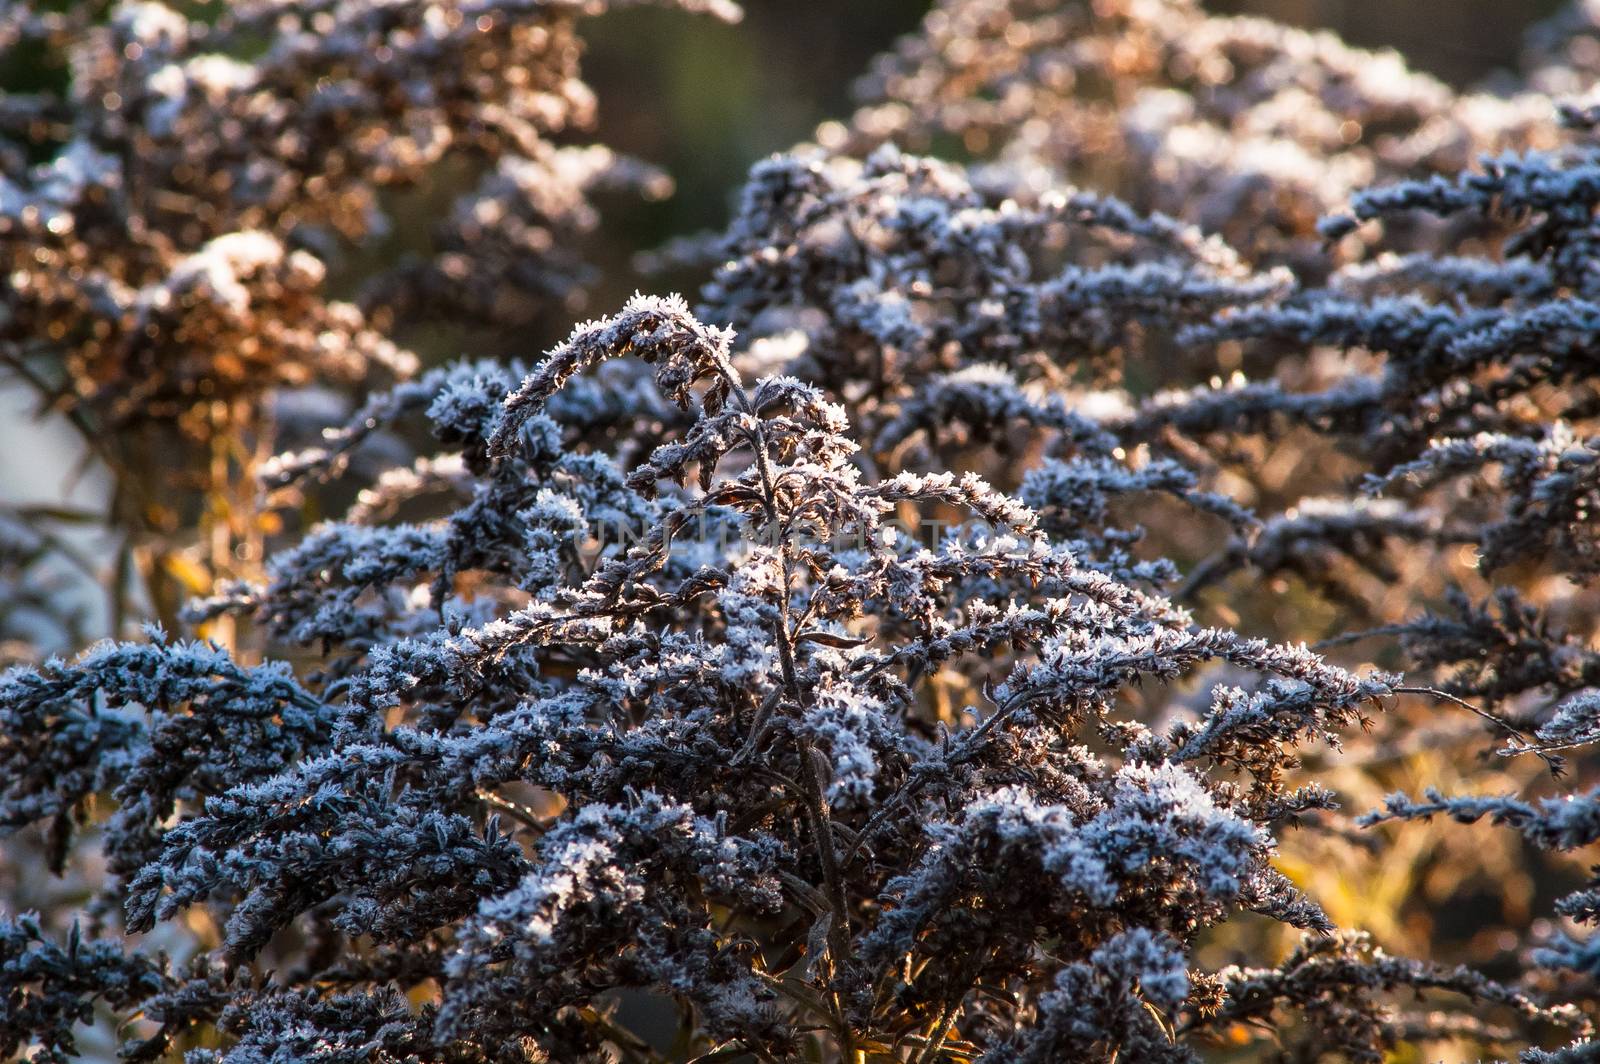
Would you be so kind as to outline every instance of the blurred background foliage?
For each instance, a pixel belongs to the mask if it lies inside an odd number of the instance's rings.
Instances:
[[[644,281],[631,267],[634,254],[681,235],[719,228],[727,219],[732,198],[752,163],[809,138],[820,122],[850,114],[852,82],[900,35],[915,30],[929,0],[745,0],[743,22],[733,26],[648,6],[613,11],[585,23],[583,76],[599,100],[599,124],[581,137],[660,166],[674,178],[674,194],[648,203],[621,194],[602,201],[605,212],[596,264],[603,269],[587,305],[612,307]],[[1257,15],[1292,25],[1332,30],[1353,46],[1398,49],[1412,68],[1432,74],[1459,88],[1490,83],[1516,61],[1523,29],[1561,7],[1558,0],[1214,0],[1204,6],[1219,13]],[[468,175],[446,169],[390,206],[397,208],[393,244],[371,255],[392,254],[428,224],[436,207],[458,195]],[[0,64],[0,89],[25,92],[65,85],[67,73],[60,56],[41,50],[11,50]],[[537,336],[504,337],[506,347],[520,353],[565,334],[570,321],[553,315]],[[420,344],[423,355],[454,356],[459,344],[442,337]],[[217,5],[199,1],[171,5],[202,16]],[[100,0],[55,0],[38,8],[62,10]],[[362,262],[348,262],[346,274],[358,277]]]
[[[735,193],[753,162],[809,138],[820,122],[850,114],[852,81],[900,35],[914,30],[929,6],[927,0],[746,0],[742,24],[728,25],[650,6],[618,10],[585,22],[583,77],[599,98],[599,126],[579,136],[660,166],[673,178],[673,194],[645,202],[627,193],[601,194],[602,223],[589,254],[597,275],[584,302],[541,317],[532,328],[509,334],[415,327],[403,338],[429,363],[462,354],[531,356],[566,333],[574,317],[620,304],[636,287],[693,290],[700,277],[683,271],[645,277],[635,268],[636,255],[676,237],[717,229],[726,221]],[[1434,74],[1457,87],[1494,83],[1496,74],[1516,62],[1522,29],[1560,7],[1558,0],[1216,0],[1206,6],[1219,12],[1265,16],[1292,25],[1330,29],[1355,46],[1399,49],[1413,68]],[[396,223],[387,239],[335,264],[335,291],[342,277],[351,290],[373,262],[420,246],[428,226],[474,177],[447,166],[385,203]],[[54,462],[39,459],[60,453],[50,427],[6,417],[3,438],[10,460],[0,463],[0,493],[33,497],[61,482]],[[66,83],[60,56],[14,49],[0,68],[0,88],[29,92]],[[64,9],[84,0],[58,0],[40,7]],[[197,15],[216,8],[201,1],[187,6]]]
[[[820,122],[850,114],[852,82],[900,35],[914,30],[929,6],[928,0],[749,0],[740,26],[713,24],[651,7],[613,12],[588,24],[585,75],[601,101],[597,141],[661,166],[674,178],[676,194],[654,203],[619,198],[604,204],[603,247],[594,255],[605,276],[588,303],[595,309],[616,306],[637,286],[693,288],[697,277],[671,274],[649,281],[630,270],[632,253],[678,236],[720,227],[751,163],[809,138]],[[1216,0],[1205,6],[1220,13],[1258,15],[1293,25],[1330,29],[1355,46],[1398,49],[1414,69],[1434,74],[1458,88],[1480,84],[1516,62],[1523,29],[1561,7],[1558,0]],[[565,331],[565,323],[553,322],[547,340]]]

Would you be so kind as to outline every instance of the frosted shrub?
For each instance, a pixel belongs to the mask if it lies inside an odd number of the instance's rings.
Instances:
[[[943,3],[869,82],[867,110],[753,170],[728,231],[692,249],[718,263],[695,301],[641,294],[526,364],[461,360],[372,391],[349,419],[259,467],[269,507],[295,508],[329,482],[365,477],[345,512],[276,543],[260,580],[225,583],[186,603],[186,622],[248,621],[274,648],[267,661],[159,630],[0,677],[0,810],[9,864],[54,868],[77,892],[0,921],[0,1049],[68,1060],[85,1020],[114,1014],[125,1056],[213,1061],[1383,1061],[1399,1054],[1560,1064],[1594,1061],[1600,882],[1578,864],[1600,840],[1600,662],[1596,634],[1596,177],[1593,110],[1538,94],[1587,86],[1563,43],[1594,31],[1581,10],[1538,29],[1523,96],[1473,99],[1333,40],[1170,3],[1014,4]],[[1419,837],[1437,839],[1454,880],[1537,873],[1540,920],[1491,917],[1492,966],[1444,933],[1405,956],[1383,911],[1305,855],[1363,848],[1417,885]],[[1162,162],[1185,138],[1125,141],[1153,189],[1074,169],[1082,136],[1181,103],[1237,163],[1271,114],[1333,186],[1287,186],[1270,212],[1230,183],[1204,191]],[[178,299],[199,285],[223,308],[258,297],[217,258],[294,273],[294,249],[223,235],[161,283]],[[500,159],[477,194],[500,206],[451,215],[461,246],[509,254],[511,234],[473,229],[487,216],[520,217],[552,193],[519,162]],[[1000,160],[965,165],[908,152],[952,130]],[[487,278],[520,268],[495,257],[432,294],[485,299]],[[370,472],[405,439],[434,443]]]
[[[287,638],[318,643],[323,663],[306,686],[281,667],[241,668],[215,649],[161,638],[7,678],[7,824],[51,823],[61,859],[93,793],[114,790],[121,808],[100,827],[109,875],[92,910],[140,932],[194,910],[214,914],[222,941],[214,962],[141,974],[156,1044],[208,1023],[237,1034],[229,1059],[252,1059],[291,1027],[394,1056],[579,1059],[608,1045],[646,1052],[606,1015],[610,991],[642,988],[678,1003],[689,1047],[767,1054],[907,1051],[1041,1060],[1112,1050],[1179,1060],[1228,1011],[1233,977],[1189,958],[1198,935],[1244,911],[1326,935],[1328,917],[1271,866],[1276,826],[1333,799],[1284,775],[1302,744],[1332,742],[1396,690],[1396,677],[1348,673],[1306,651],[1203,626],[1141,579],[1082,564],[1027,505],[968,473],[862,477],[846,411],[793,376],[746,381],[735,366],[734,334],[699,323],[679,300],[638,297],[616,317],[580,327],[522,380],[473,365],[431,376],[433,401],[386,404],[418,411],[459,450],[459,509],[437,524],[330,523],[277,560],[268,585],[209,602],[203,611],[249,610]],[[566,384],[624,354],[653,363],[655,388],[686,411],[687,427],[622,470],[603,452],[576,453],[555,411]],[[1533,1004],[1508,988],[1415,963],[1382,970],[1354,961],[1312,986],[1273,984],[1277,1005],[1302,1008],[1309,993],[1436,985],[1585,1031],[1578,1012]],[[1205,712],[1156,729],[1140,722],[1140,678],[1176,682],[1218,663],[1233,670]],[[907,509],[979,519],[985,532],[919,544],[884,522]],[[590,554],[585,541],[617,514],[640,523],[635,541]],[[126,987],[94,968],[72,985],[115,1002]],[[437,1003],[413,1014],[396,997],[423,980],[439,987]],[[296,964],[294,982],[239,983],[245,969]],[[738,530],[720,553],[707,553],[706,524]],[[57,1019],[18,1030],[64,1045]],[[1369,1023],[1373,1045],[1393,1036],[1380,1016]]]

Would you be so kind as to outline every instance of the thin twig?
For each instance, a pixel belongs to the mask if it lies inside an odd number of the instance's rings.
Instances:
[[[1517,752],[1531,752],[1540,757],[1554,775],[1558,776],[1564,771],[1565,761],[1542,750],[1523,729],[1519,728],[1505,719],[1452,693],[1428,686],[1407,685],[1390,688],[1396,694],[1412,694],[1430,697],[1456,705],[1469,711],[1506,732],[1522,744]]]

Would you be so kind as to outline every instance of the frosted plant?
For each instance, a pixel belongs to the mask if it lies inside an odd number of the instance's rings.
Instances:
[[[1081,191],[985,190],[962,168],[884,148],[862,163],[797,154],[760,163],[750,175],[736,218],[715,247],[724,261],[702,292],[701,315],[771,338],[797,336],[780,366],[848,401],[866,460],[882,470],[970,467],[1001,478],[1046,512],[1064,503],[1079,510],[1063,523],[1085,530],[1071,544],[1084,560],[1127,576],[1142,568],[1128,553],[1140,531],[1121,527],[1100,498],[1164,491],[1237,527],[1252,523],[1247,510],[1200,487],[1199,478],[1175,464],[1119,451],[1117,436],[1099,423],[1129,398],[1118,385],[1131,364],[1174,364],[1173,329],[1203,325],[1221,308],[1255,307],[1286,294],[1291,281],[1285,271],[1251,272],[1225,242],[1165,216],[1140,214],[1114,198]],[[1043,444],[1064,461],[1031,476],[1022,485],[1003,459]],[[1108,389],[1105,403],[1075,394],[1088,386]]]
[[[1338,739],[1396,688],[1393,676],[1352,674],[1300,649],[1201,626],[1166,599],[1075,559],[1055,536],[1088,537],[1099,509],[1053,502],[1065,476],[1120,489],[1119,477],[1049,468],[1029,491],[1043,512],[969,474],[864,475],[844,409],[795,377],[742,378],[733,332],[698,323],[680,300],[636,297],[617,316],[581,326],[522,379],[473,363],[424,377],[371,407],[395,418],[422,414],[455,452],[410,467],[439,470],[454,511],[431,524],[390,523],[369,512],[316,529],[278,560],[270,580],[198,608],[254,613],[287,640],[315,645],[322,663],[298,682],[281,666],[239,667],[216,649],[162,642],[103,648],[75,664],[11,673],[6,742],[18,760],[6,798],[10,825],[87,818],[90,794],[113,788],[122,807],[102,827],[115,862],[94,909],[107,926],[141,932],[197,912],[217,921],[219,954],[189,970],[152,968],[138,1000],[166,1038],[214,1025],[227,1039],[208,1059],[252,1061],[274,1044],[362,1046],[393,1059],[657,1058],[614,991],[643,991],[675,1004],[683,1052],[1057,1059],[1136,1053],[1185,1060],[1213,1028],[1231,984],[1193,959],[1197,936],[1247,910],[1319,933],[1329,919],[1270,864],[1285,818],[1329,805],[1329,794],[1284,776],[1302,746]],[[605,453],[570,449],[585,419],[561,420],[563,395],[619,355],[653,364],[655,391],[685,411],[685,426],[620,470]],[[1156,731],[1139,721],[1162,700],[1138,682],[1201,679],[1216,664],[1231,670],[1209,711]],[[984,530],[923,541],[896,529],[905,511],[965,512]],[[1486,980],[1473,985],[1514,1023],[1538,1017],[1587,1032],[1578,1012],[1543,1009]],[[282,478],[333,473],[331,453],[280,465]],[[1444,987],[1424,968],[1398,968],[1380,986]],[[1185,494],[1191,482],[1157,467],[1136,484]],[[419,1013],[400,1004],[425,984],[437,994]],[[19,1019],[21,1037],[45,1037],[44,1020]],[[78,993],[123,1001],[86,976]],[[633,536],[606,540],[601,530],[626,518]],[[165,792],[134,783],[161,772]]]
[[[1463,173],[1376,187],[1353,195],[1349,211],[1323,221],[1321,231],[1335,241],[1365,228],[1371,242],[1412,232],[1420,215],[1479,236],[1471,251],[1435,257],[1382,255],[1334,273],[1326,286],[1307,285],[1287,299],[1226,312],[1187,333],[1195,341],[1262,345],[1280,352],[1280,380],[1236,383],[1180,394],[1101,422],[1102,431],[1153,439],[1151,427],[1192,437],[1191,455],[1254,439],[1271,454],[1310,430],[1342,455],[1360,494],[1339,505],[1367,515],[1359,525],[1296,522],[1307,536],[1284,550],[1285,518],[1268,519],[1263,534],[1196,569],[1189,587],[1241,562],[1269,573],[1308,564],[1322,550],[1344,550],[1354,528],[1387,539],[1362,551],[1387,579],[1403,581],[1405,618],[1336,640],[1395,636],[1415,675],[1438,681],[1422,692],[1477,714],[1506,757],[1536,757],[1556,773],[1576,769],[1576,784],[1539,797],[1482,797],[1429,790],[1424,801],[1395,796],[1364,824],[1446,815],[1469,824],[1483,817],[1514,828],[1536,849],[1575,852],[1596,843],[1592,764],[1597,733],[1593,711],[1595,604],[1583,588],[1594,580],[1593,372],[1594,151],[1582,113],[1566,110],[1571,142],[1548,151],[1490,157]],[[1594,977],[1592,935],[1561,932],[1531,960],[1580,983]],[[1377,360],[1348,359],[1317,389],[1290,391],[1283,386],[1320,351],[1354,348]],[[1594,880],[1556,904],[1561,916],[1580,924],[1596,921]],[[1551,1056],[1532,1050],[1526,1060],[1589,1059],[1594,1045],[1581,1042]],[[1465,559],[1445,560],[1462,543],[1472,545]],[[1380,511],[1391,515],[1388,529],[1374,521]]]
[[[0,1019],[0,1050],[11,1056],[26,1048],[32,1049],[31,1060],[64,1062],[75,1058],[77,1046],[73,1026],[91,1017],[94,1002],[99,999],[114,1008],[128,1009],[166,989],[159,969],[145,958],[125,955],[116,942],[84,940],[75,924],[63,946],[48,940],[36,916],[27,915],[0,921],[0,952],[6,962],[0,972],[0,989],[6,1008]],[[137,1052],[144,1047],[135,1042],[129,1047]]]
[[[1289,779],[1304,745],[1331,743],[1401,686],[1394,676],[1351,674],[1306,651],[1203,626],[1156,591],[1176,567],[1136,561],[1106,524],[1112,497],[1167,492],[1240,528],[1257,566],[1303,556],[1290,542],[1331,543],[1384,528],[1329,508],[1252,533],[1253,518],[1171,457],[1129,464],[1121,444],[1157,414],[1195,434],[1237,426],[1236,415],[1186,415],[1210,397],[1188,392],[1162,407],[1112,402],[1076,415],[999,371],[904,379],[904,408],[840,387],[893,440],[940,429],[917,409],[957,411],[970,426],[1031,418],[1077,453],[1030,469],[1014,499],[972,473],[873,471],[825,387],[780,374],[745,383],[733,331],[699,323],[681,301],[637,297],[616,317],[583,325],[526,375],[472,362],[432,373],[374,400],[320,450],[287,457],[270,471],[279,489],[338,473],[380,424],[420,414],[447,451],[385,475],[346,518],[314,529],[275,559],[267,581],[197,605],[196,614],[244,613],[322,660],[302,682],[273,665],[247,671],[206,646],[106,648],[76,664],[14,674],[12,826],[52,820],[59,839],[95,791],[114,790],[122,806],[103,829],[113,862],[95,911],[137,933],[199,910],[218,926],[218,967],[163,971],[147,993],[164,1038],[211,1025],[235,1039],[220,1058],[247,1060],[282,1038],[446,1059],[656,1054],[608,995],[639,989],[676,1003],[685,1052],[947,1055],[1003,1060],[1132,1054],[1179,1060],[1234,1017],[1301,1009],[1353,1053],[1375,1053],[1410,1030],[1376,1003],[1341,1012],[1330,994],[1464,990],[1508,1025],[1550,1021],[1585,1036],[1588,1018],[1475,976],[1361,954],[1312,977],[1234,977],[1196,964],[1197,936],[1247,910],[1317,933],[1333,930],[1328,917],[1269,863],[1286,823],[1334,805],[1328,790]],[[572,446],[615,418],[582,380],[624,354],[655,367],[641,402],[676,404],[676,420],[615,432],[611,454]],[[1225,665],[1208,710],[1154,730],[1140,680],[1177,681]],[[978,522],[977,534],[907,537],[895,522],[923,512]],[[384,516],[410,493],[455,499],[439,520],[397,523]],[[1227,313],[1206,329],[1275,328],[1290,306]],[[1431,533],[1371,507],[1392,537],[1429,542]],[[218,990],[233,969],[279,970],[248,990]],[[1573,702],[1549,742],[1589,735]],[[1306,411],[1269,388],[1260,399],[1275,418]],[[1164,314],[1185,304],[1165,296],[1168,273],[1143,305]],[[416,1014],[397,1003],[426,983],[437,1000]],[[1404,331],[1398,312],[1374,326],[1345,315],[1336,327]],[[172,781],[148,797],[140,764]],[[298,959],[283,951],[303,937],[324,945]],[[1472,1015],[1433,1034],[1474,1032]],[[192,766],[172,753],[198,741]]]
[[[1511,99],[1459,95],[1387,58],[1254,20],[1211,19],[1185,4],[950,1],[873,76],[879,95],[850,122],[754,168],[697,302],[639,295],[527,364],[464,360],[377,388],[317,441],[259,463],[270,512],[291,515],[354,480],[347,505],[276,540],[260,574],[188,601],[187,623],[252,625],[271,655],[150,633],[0,676],[0,883],[30,860],[62,872],[60,893],[0,923],[0,1048],[65,1057],[81,1020],[110,1013],[125,1054],[220,1064],[289,1059],[420,1061],[1371,1061],[1448,1052],[1540,1064],[1594,1060],[1597,881],[1570,876],[1549,928],[1471,909],[1472,942],[1422,932],[1418,957],[1391,948],[1431,881],[1531,879],[1600,843],[1595,497],[1596,167],[1592,102],[1540,96],[1585,23],[1543,31],[1533,90]],[[84,70],[146,110],[123,132],[160,141],[166,128],[233,177],[182,252],[126,285],[166,360],[130,412],[229,378],[205,360],[261,355],[280,385],[403,359],[388,326],[420,312],[522,321],[581,280],[571,235],[590,223],[587,188],[659,179],[598,149],[553,148],[547,138],[586,117],[568,5],[405,3],[241,4],[205,32],[151,4],[101,23],[17,10],[6,34],[78,41]],[[347,308],[322,297],[324,251],[378,233],[374,197],[459,150],[482,164],[428,256],[399,264]],[[371,133],[331,144],[325,173],[296,150],[255,167],[230,156],[216,128],[297,131],[285,99]],[[12,149],[17,196],[77,195],[111,167],[88,140],[42,164]],[[1303,856],[1357,838],[1402,886],[1386,910]],[[419,66],[418,94],[396,127],[384,101],[392,64]],[[963,137],[972,165],[916,155],[946,132]],[[42,99],[8,102],[11,125],[73,109]],[[267,41],[250,64],[217,45],[232,33]],[[251,351],[221,350],[182,331],[191,320]],[[509,53],[529,81],[486,75]]]

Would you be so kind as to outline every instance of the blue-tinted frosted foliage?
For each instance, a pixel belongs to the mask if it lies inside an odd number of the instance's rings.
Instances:
[[[0,1050],[64,1060],[78,1025],[109,1009],[128,1056],[221,1064],[275,1061],[1016,1061],[1383,1060],[1448,1052],[1540,1064],[1593,1060],[1600,880],[1569,881],[1549,929],[1495,925],[1497,979],[1439,956],[1400,957],[1351,924],[1349,898],[1292,849],[1303,836],[1361,840],[1383,860],[1405,832],[1509,829],[1532,850],[1589,857],[1600,837],[1596,515],[1600,507],[1595,121],[1582,100],[1558,112],[1544,85],[1588,86],[1578,40],[1600,33],[1591,5],[1534,33],[1523,89],[1513,96],[1461,95],[1383,55],[1252,19],[1210,18],[1185,1],[948,0],[862,83],[862,110],[753,169],[727,231],[686,250],[714,267],[696,299],[640,294],[523,364],[466,359],[371,391],[349,418],[262,469],[271,504],[290,518],[261,575],[189,602],[187,618],[258,635],[267,656],[150,633],[0,676],[0,826],[82,887],[74,903],[0,922]],[[374,307],[432,295],[486,314],[500,284],[560,297],[576,282],[529,232],[554,216],[589,225],[582,190],[604,179],[646,181],[607,153],[545,145],[551,111],[586,106],[569,75],[573,3],[237,4],[223,30],[263,35],[259,64],[183,52],[189,24],[159,4],[126,5],[89,40],[120,33],[170,60],[141,74],[149,133],[215,156],[214,113],[283,133],[274,107],[312,73],[332,79],[311,101],[377,128],[393,88],[423,116],[401,135],[352,139],[343,166],[398,182],[464,142],[488,164],[446,225],[451,242],[487,255],[428,264],[374,288]],[[298,216],[280,185],[305,175],[293,152],[236,175],[277,235],[222,232],[138,298],[153,314],[200,291],[225,314],[315,272],[289,234],[376,225],[374,200],[350,217]],[[0,212],[43,221],[115,168],[86,135],[24,183],[0,185]],[[1452,764],[1449,786],[1351,810],[1348,792]],[[537,85],[486,100],[462,65],[525,64]],[[387,80],[377,40],[395,61],[437,68],[450,93]],[[968,164],[924,155],[955,134]],[[338,510],[318,507],[342,479],[360,479]],[[52,16],[27,15],[15,33],[51,32]],[[1525,788],[1469,788],[1476,772]]]

